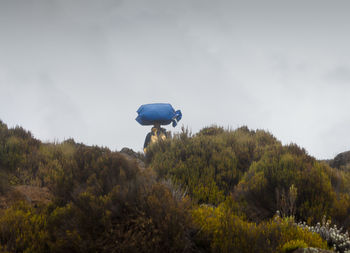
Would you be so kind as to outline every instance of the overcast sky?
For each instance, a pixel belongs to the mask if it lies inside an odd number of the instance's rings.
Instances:
[[[350,149],[350,32],[350,1],[295,0],[291,1],[149,0],[0,0],[0,119],[10,126],[20,125],[32,132],[35,137],[44,141],[62,140],[72,137],[78,142],[103,146],[116,150],[127,146],[141,152],[145,136],[150,128],[139,125],[136,121],[136,111],[141,104],[157,102],[168,102],[183,112],[183,119],[175,129],[167,125],[168,130],[179,132],[182,124],[194,133],[204,127],[214,124],[234,128],[245,125],[252,129],[266,129],[285,144],[296,143],[317,158],[332,158],[338,153]]]

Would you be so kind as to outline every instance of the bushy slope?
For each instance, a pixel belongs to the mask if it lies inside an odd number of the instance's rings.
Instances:
[[[234,130],[225,130],[216,126],[205,128],[194,136],[185,130],[171,141],[157,144],[150,148],[147,159],[147,164],[156,171],[159,178],[166,178],[171,180],[187,190],[193,201],[199,204],[208,204],[216,206],[230,206],[221,215],[230,221],[231,215],[238,215],[243,220],[255,222],[265,222],[272,218],[278,210],[282,217],[291,217],[298,221],[306,221],[310,224],[315,224],[325,216],[340,226],[349,229],[350,200],[349,196],[350,188],[349,173],[330,167],[326,163],[320,162],[308,155],[306,151],[294,144],[284,146],[269,133],[261,130],[252,131],[245,127]],[[233,234],[223,230],[219,237],[223,240],[219,244],[214,240],[211,246],[219,251],[221,243],[227,252],[234,251],[234,247],[227,249],[225,241],[235,240],[235,236],[244,235],[247,231],[242,230]],[[209,232],[215,238],[215,231],[219,231],[224,228],[220,225]],[[240,225],[241,229],[247,225]]]
[[[53,201],[34,205],[24,201],[15,202],[11,207],[0,211],[0,249],[4,252],[281,252],[302,246],[327,248],[326,242],[319,236],[297,226],[294,220],[315,223],[324,215],[340,225],[349,226],[350,201],[349,194],[349,176],[346,171],[337,170],[317,161],[296,145],[283,146],[272,134],[261,130],[253,131],[245,127],[234,130],[225,130],[219,127],[208,127],[193,135],[186,130],[170,139],[151,146],[145,158],[146,168],[139,169],[141,154],[132,159],[119,152],[111,152],[108,148],[91,147],[68,140],[62,143],[43,143],[34,139],[30,133],[19,127],[9,129],[0,121],[0,198],[19,185],[29,185],[33,187],[49,189]],[[281,215],[275,216],[277,209]]]
[[[238,183],[254,161],[258,161],[264,153],[267,147],[282,145],[271,135],[263,131],[254,132],[245,127],[232,131],[224,131],[224,129],[216,127],[205,128],[194,136],[185,131],[172,141],[153,146],[148,153],[147,160],[152,168],[156,171],[159,177],[169,177],[182,186],[188,189],[190,195],[200,203],[220,204]]]
[[[185,199],[174,197],[169,186],[157,182],[149,171],[140,171],[135,160],[131,161],[118,152],[112,152],[105,148],[91,147],[69,140],[59,144],[44,144],[33,138],[30,133],[19,127],[8,129],[6,125],[1,122],[0,129],[0,170],[3,176],[2,191],[3,195],[17,185],[26,184],[49,188],[53,196],[52,203],[32,206],[27,202],[20,202],[7,209],[0,211],[0,251],[7,252],[189,252],[192,248],[192,243],[189,236],[189,229],[191,222],[188,210],[190,202]]]
[[[349,175],[344,172],[330,167],[324,163],[318,162],[303,149],[294,144],[284,146],[269,133],[261,130],[252,131],[245,127],[230,131],[225,131],[221,128],[215,127],[208,127],[192,137],[186,130],[172,141],[153,146],[149,153],[148,160],[149,165],[155,170],[160,178],[170,178],[178,184],[187,189],[191,197],[199,203],[204,203],[216,205],[231,197],[251,220],[260,221],[273,216],[277,210],[283,211],[283,215],[295,215],[297,219],[306,220],[313,222],[321,220],[323,215],[337,217],[336,221],[343,224],[345,220],[340,214],[349,213],[350,208],[348,199],[349,187]],[[296,195],[294,201],[291,190]],[[346,221],[346,226],[350,225]]]

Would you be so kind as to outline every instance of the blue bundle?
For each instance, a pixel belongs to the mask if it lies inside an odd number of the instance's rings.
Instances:
[[[175,111],[171,105],[167,103],[155,103],[153,104],[147,104],[143,105],[137,110],[138,116],[136,119],[137,123],[138,122],[142,125],[153,125],[158,124],[163,125],[167,125],[171,123],[174,128],[177,124],[177,122],[181,120],[182,116],[182,114],[180,110]]]

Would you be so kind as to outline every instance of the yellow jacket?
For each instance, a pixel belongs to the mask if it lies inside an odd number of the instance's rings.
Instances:
[[[160,128],[152,127],[151,132],[147,134],[144,145],[144,152],[146,153],[147,148],[150,144],[158,142],[159,140],[163,140],[163,141],[167,138],[166,135],[166,131],[164,128]]]

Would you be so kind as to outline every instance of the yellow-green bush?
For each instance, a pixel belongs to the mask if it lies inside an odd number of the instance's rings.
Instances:
[[[282,250],[283,253],[291,253],[297,249],[302,248],[306,248],[309,246],[302,240],[292,240],[290,241],[289,241],[283,245]]]
[[[339,171],[317,161],[295,144],[284,146],[269,133],[261,130],[252,131],[245,127],[234,130],[225,130],[219,127],[209,127],[192,136],[186,129],[172,139],[150,146],[146,159],[149,168],[141,172],[135,161],[131,161],[121,154],[108,149],[76,143],[71,139],[61,143],[43,143],[34,139],[30,133],[19,127],[9,129],[0,120],[0,193],[6,192],[8,185],[29,184],[49,188],[54,197],[51,204],[36,208],[22,203],[0,212],[0,252],[194,252],[283,252],[302,245],[326,248],[325,242],[318,236],[296,226],[292,219],[284,218],[292,214],[299,220],[317,221],[324,215],[331,216],[333,221],[349,226],[350,200],[350,174],[346,171]],[[277,209],[281,210],[283,218],[273,217]],[[198,203],[203,205],[191,207]]]
[[[194,223],[198,226],[197,243],[204,248],[209,246],[212,252],[243,252],[241,253],[257,252],[268,253],[283,252],[286,243],[293,241],[300,240],[304,241],[307,246],[327,249],[327,244],[318,234],[314,234],[295,225],[293,219],[275,217],[271,220],[262,222],[258,224],[246,221],[232,212],[225,204],[222,204],[216,208],[212,206],[202,205],[192,211]]]
[[[49,238],[47,228],[47,216],[41,212],[24,203],[18,203],[17,205],[11,208],[1,211],[0,218],[0,245],[6,250],[10,252],[48,252],[48,244]]]

